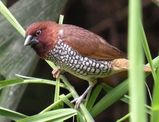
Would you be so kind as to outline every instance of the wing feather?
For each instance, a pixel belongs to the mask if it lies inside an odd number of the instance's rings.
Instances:
[[[97,35],[85,29],[72,25],[70,25],[64,24],[59,27],[62,29],[63,29],[63,35],[62,39],[69,45],[83,56],[86,56],[94,59],[101,60],[111,60],[119,58],[121,58],[125,57],[123,53],[118,49],[106,42],[104,39]]]

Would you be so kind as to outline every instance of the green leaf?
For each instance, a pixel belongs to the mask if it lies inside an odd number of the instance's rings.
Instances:
[[[108,92],[100,101],[96,103],[92,109],[90,111],[92,116],[95,117],[107,108],[118,100],[125,94],[126,94],[126,93],[128,89],[128,80],[123,81],[121,84],[120,84]]]
[[[130,113],[127,114],[115,122],[122,122],[128,120],[129,116],[130,118]]]
[[[23,119],[16,121],[19,122],[40,122],[51,121],[49,120],[56,122],[64,121],[65,120],[72,117],[77,114],[77,111],[74,109],[57,109],[59,110],[55,110],[47,112],[40,114],[35,115],[33,116],[27,117]]]
[[[19,23],[15,18],[6,7],[2,2],[1,0],[0,3],[0,11],[3,15],[3,16],[7,17],[6,18],[14,27],[24,38],[25,35],[25,31]]]
[[[55,108],[63,103],[63,101],[64,100],[60,99],[59,100],[50,105],[39,113],[44,113],[50,110],[55,109]],[[71,93],[68,94],[64,96],[68,98],[67,99],[73,96],[72,95]]]
[[[55,91],[54,98],[54,102],[55,102],[59,99],[60,93],[60,78],[57,78],[56,80]]]
[[[77,122],[85,122],[84,117],[80,112],[78,112],[76,118],[77,118]]]
[[[144,79],[143,63],[144,61],[143,51],[142,44],[143,36],[141,32],[141,27],[140,25],[142,20],[140,19],[142,18],[141,11],[141,0],[129,0],[129,7],[128,26],[128,48],[129,66],[129,73],[128,71],[129,77],[129,86],[130,102],[129,109],[131,114],[130,117],[130,121],[133,122],[145,122],[147,121],[146,108],[145,110],[146,97]]]
[[[155,81],[157,82],[154,84],[153,93],[152,109],[152,111],[151,122],[156,122],[156,120],[159,121],[159,93],[158,95],[159,91],[159,80]],[[157,72],[157,77],[158,80],[159,79],[159,67],[158,68],[156,72]]]
[[[0,116],[3,116],[7,118],[12,120],[16,120],[21,119],[27,117],[26,115],[13,111],[2,107],[0,107]]]
[[[63,24],[64,16],[65,15],[60,15],[59,20],[59,24]]]
[[[60,99],[67,105],[71,108],[72,108],[74,107],[74,103],[73,105],[68,98],[67,99],[67,95],[66,97],[63,93],[61,96],[60,94]]]
[[[90,111],[96,101],[96,100],[100,93],[102,89],[102,86],[101,85],[97,85],[97,86],[93,91],[91,95],[89,101],[88,99],[87,107],[88,111]]]
[[[51,85],[55,85],[57,83],[54,81],[43,79],[38,78],[28,79],[22,80],[24,79],[20,79],[16,78],[18,79],[9,79],[0,81],[0,89],[11,86],[16,85],[23,84],[34,83],[38,83]],[[61,83],[60,82],[60,87],[65,88],[65,86]]]

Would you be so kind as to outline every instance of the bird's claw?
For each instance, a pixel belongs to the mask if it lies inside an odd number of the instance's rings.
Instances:
[[[91,92],[91,90],[94,85],[95,84],[90,84],[89,86],[85,91],[80,97],[76,98],[70,102],[73,103],[75,102],[75,108],[78,109],[81,103],[84,99],[87,93],[90,92]]]
[[[84,99],[84,98],[85,97],[81,96],[77,98],[75,98],[75,99],[71,101],[71,103],[75,103],[75,109],[78,109],[80,105]]]
[[[52,74],[54,78],[59,78],[61,72],[59,68],[55,68],[57,69],[53,69]]]

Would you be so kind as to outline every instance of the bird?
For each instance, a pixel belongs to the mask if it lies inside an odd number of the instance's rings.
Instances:
[[[67,24],[59,24],[54,21],[48,20],[39,21],[32,24],[27,27],[25,39],[24,46],[30,45],[40,58],[52,61],[58,68],[53,69],[52,73],[54,78],[58,78],[61,72],[64,71],[68,72],[73,75],[81,79],[88,81],[89,85],[85,91],[79,98],[75,98],[72,102],[76,102],[76,105],[78,108],[85,97],[91,90],[96,83],[98,78],[102,78],[107,77],[116,73],[127,71],[129,66],[129,62],[124,53],[115,47],[111,45],[104,39],[98,35],[90,31],[78,26]],[[144,66],[144,72],[151,72],[151,68],[147,66]]]

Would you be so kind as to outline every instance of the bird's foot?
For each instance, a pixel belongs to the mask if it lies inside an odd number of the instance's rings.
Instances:
[[[75,108],[78,109],[82,101],[83,101],[85,97],[88,93],[89,92],[91,92],[91,90],[95,84],[96,83],[90,83],[89,86],[85,91],[80,97],[76,98],[70,102],[73,103],[75,102]]]
[[[71,103],[75,103],[75,109],[78,109],[80,105],[84,99],[85,96],[83,95],[79,96],[81,97],[75,98],[75,99],[71,101]]]
[[[61,72],[60,68],[55,68],[54,70],[53,68],[52,74],[54,78],[59,78]]]

